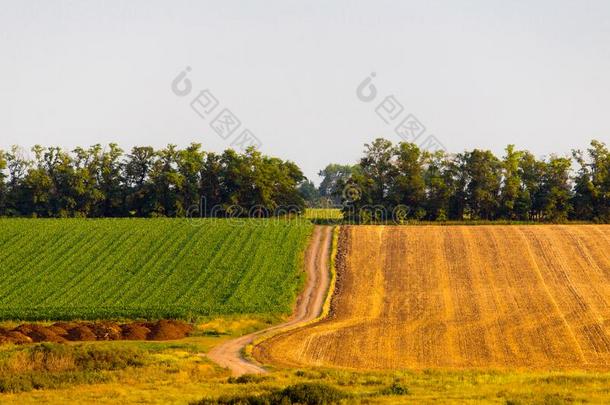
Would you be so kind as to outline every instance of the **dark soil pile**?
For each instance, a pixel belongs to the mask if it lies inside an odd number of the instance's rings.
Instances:
[[[29,337],[17,331],[9,331],[4,334],[5,335],[0,336],[0,341],[5,338],[5,343],[24,344],[29,343],[33,343],[33,340]]]
[[[147,340],[148,336],[151,331],[144,323],[133,323],[131,324],[126,324],[121,326],[123,338],[127,340]]]
[[[67,330],[67,339],[71,341],[96,341],[97,337],[95,333],[86,325],[77,325],[72,327]]]
[[[183,322],[176,321],[170,320],[161,320],[156,323],[148,325],[150,329],[150,333],[147,337],[148,340],[172,340],[179,339],[189,334],[193,330],[192,326]]]
[[[137,322],[125,324],[121,324],[114,322],[58,322],[49,326],[45,326],[38,324],[23,324],[11,330],[0,328],[0,344],[8,343],[21,344],[40,342],[54,342],[59,343],[69,341],[91,341],[114,340],[170,340],[181,339],[187,336],[193,330],[193,326],[182,321],[168,320],[161,320],[156,322],[148,323]]]
[[[61,335],[57,334],[55,328],[49,328],[41,325],[35,324],[24,324],[14,329],[15,332],[19,332],[24,335],[29,337],[33,342],[66,342],[62,335],[66,335],[65,334],[62,329]]]
[[[88,325],[98,340],[122,340],[122,330],[120,325],[115,323],[109,322],[105,322],[101,323],[96,323]]]

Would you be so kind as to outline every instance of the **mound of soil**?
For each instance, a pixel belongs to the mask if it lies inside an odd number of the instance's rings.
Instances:
[[[0,344],[8,343],[21,344],[40,342],[53,342],[60,343],[68,341],[92,341],[115,340],[170,340],[181,339],[187,336],[194,329],[191,325],[180,321],[168,320],[161,320],[153,323],[136,322],[127,324],[120,324],[113,322],[58,322],[48,326],[37,324],[23,324],[11,330],[0,328]]]
[[[170,320],[161,320],[150,326],[150,334],[147,337],[148,340],[172,340],[184,338],[186,336],[193,330],[192,326],[188,324],[182,322]]]
[[[148,335],[152,331],[143,323],[133,323],[131,324],[125,324],[121,325],[122,337],[126,340],[147,340]]]
[[[68,333],[68,330],[59,326],[53,325],[47,327],[48,330],[63,338],[66,338]]]
[[[33,343],[33,340],[29,337],[17,331],[8,331],[7,333],[2,336],[7,339],[5,343],[24,344],[29,343]]]
[[[54,342],[58,343],[65,342],[64,338],[56,333],[51,329],[41,325],[33,324],[24,324],[14,329],[14,331],[19,332],[27,336],[34,342]]]
[[[122,330],[119,324],[109,322],[104,322],[102,323],[95,323],[87,325],[91,331],[95,334],[97,340],[120,340],[122,337]]]
[[[57,322],[52,325],[48,328],[52,328],[55,330],[63,330],[65,335],[67,335],[68,331],[74,328],[79,326],[79,323],[75,322]]]
[[[95,333],[86,325],[79,325],[73,327],[67,331],[67,339],[71,341],[96,341],[97,337]]]

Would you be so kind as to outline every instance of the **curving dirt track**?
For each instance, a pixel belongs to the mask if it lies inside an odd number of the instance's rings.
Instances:
[[[242,355],[242,350],[256,339],[263,338],[265,335],[275,333],[284,328],[296,327],[301,323],[305,323],[315,319],[321,312],[324,303],[330,280],[329,273],[329,266],[330,250],[332,239],[332,226],[315,226],[310,243],[306,252],[304,261],[306,274],[306,284],[304,289],[297,299],[295,311],[287,322],[250,334],[228,341],[212,349],[206,356],[221,366],[230,369],[233,375],[237,376],[245,374],[262,373],[267,372],[264,368],[245,359]]]
[[[315,366],[394,370],[435,368],[446,369],[610,370],[610,225],[561,225],[495,226],[375,226],[341,227],[337,264],[337,288],[333,296],[331,316],[320,322],[273,337],[256,346],[254,356],[263,363],[292,367]]]

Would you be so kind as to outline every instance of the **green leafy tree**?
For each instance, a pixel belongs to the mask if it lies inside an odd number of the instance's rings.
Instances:
[[[451,162],[444,151],[440,150],[427,155],[424,174],[424,178],[426,190],[425,207],[427,219],[432,220],[444,221],[448,219],[449,211],[449,205],[451,196],[455,194],[455,181],[450,168]]]
[[[605,144],[599,141],[593,140],[588,151],[591,161],[590,165],[591,169],[591,174],[593,189],[594,220],[600,222],[610,222],[610,153]]]
[[[536,159],[534,155],[529,152],[522,152],[519,164],[519,176],[521,180],[521,188],[518,199],[515,206],[516,216],[522,220],[540,220],[542,213],[542,181],[546,166],[544,162]]]
[[[201,177],[201,173],[204,165],[206,153],[201,150],[201,144],[195,143],[191,143],[186,149],[178,151],[175,157],[177,170],[182,179],[178,191],[179,206],[186,210],[193,206],[200,204]]]
[[[32,211],[31,201],[28,199],[25,180],[32,163],[23,150],[14,144],[7,153],[5,151],[5,158],[7,162],[7,166],[9,177],[7,189],[6,206],[6,214],[9,216],[30,216]]]
[[[322,178],[319,188],[319,193],[320,197],[329,200],[329,203],[337,205],[341,203],[341,194],[340,185],[345,183],[355,172],[357,169],[357,165],[329,164],[317,174]]]
[[[308,207],[316,207],[320,205],[320,193],[318,189],[312,181],[308,179],[305,179],[299,184],[298,189],[299,193],[305,201]]]
[[[571,198],[570,176],[571,160],[568,158],[552,156],[546,164],[542,182],[541,193],[542,219],[552,222],[562,222],[567,220],[572,208],[570,204]]]
[[[152,166],[149,174],[154,192],[154,208],[151,214],[154,216],[164,216],[168,217],[179,216],[183,216],[187,207],[183,207],[182,202],[178,195],[179,190],[183,187],[185,178],[178,170],[177,164],[178,152],[176,145],[171,144],[156,153],[157,157]]]
[[[372,180],[371,187],[371,191],[374,202],[381,203],[385,202],[388,195],[391,178],[394,172],[393,159],[395,152],[392,143],[384,139],[378,138],[370,144],[365,145],[365,154],[360,163],[361,170]]]
[[[97,183],[102,195],[103,200],[96,212],[95,216],[104,217],[120,217],[126,215],[126,189],[125,166],[122,160],[124,151],[115,143],[110,143],[107,150],[102,152],[97,174]]]
[[[35,145],[32,149],[34,156],[34,160],[31,167],[24,175],[21,181],[19,177],[15,178],[15,187],[19,187],[16,185],[21,183],[20,192],[15,189],[15,193],[18,209],[24,216],[47,217],[55,215],[51,208],[51,204],[53,185],[53,180],[50,176],[45,163],[45,148],[39,145]],[[15,163],[18,163],[15,153]]]
[[[199,208],[200,214],[205,216],[212,215],[211,209],[221,204],[223,200],[223,185],[221,184],[224,168],[223,162],[220,155],[210,152],[205,157],[200,173],[200,180],[201,184],[200,189],[200,195],[202,199],[203,206]]]
[[[572,214],[574,218],[589,220],[592,220],[595,216],[595,202],[596,190],[592,180],[592,175],[590,167],[582,151],[578,150],[574,150],[571,154],[580,167],[574,179],[574,192],[572,198],[572,205],[573,209]]]
[[[74,157],[72,179],[72,185],[76,206],[74,210],[75,216],[89,217],[92,216],[100,216],[97,211],[104,199],[105,195],[99,184],[98,174],[101,172],[102,150],[101,145],[97,144],[92,146],[88,149],[78,147],[73,152]]]
[[[503,181],[500,193],[500,217],[508,219],[517,219],[521,215],[517,212],[517,208],[521,194],[521,179],[519,169],[519,163],[522,156],[522,152],[516,151],[514,145],[508,145],[505,150],[506,154],[503,159],[502,166]]]
[[[128,211],[131,215],[142,217],[150,216],[155,207],[155,195],[153,186],[149,176],[157,157],[157,155],[152,147],[147,146],[145,147],[133,147],[130,154],[127,157],[127,162],[125,166],[126,186],[128,191],[126,196]]]
[[[467,187],[468,183],[468,174],[466,170],[468,155],[467,153],[460,153],[455,155],[455,157],[448,162],[444,177],[451,180],[453,187],[453,192],[449,199],[449,218],[452,220],[463,220],[466,213],[468,201]]]
[[[291,207],[300,212],[304,210],[305,206],[305,200],[299,192],[298,186],[306,179],[298,165],[290,161],[283,161],[277,158],[266,158],[267,161],[272,163],[273,170],[270,176],[273,181],[273,188],[274,190],[273,197],[276,207]]]
[[[426,192],[423,167],[427,158],[420,150],[417,145],[410,143],[400,143],[394,151],[393,169],[389,187],[389,194],[388,199],[391,206],[403,205],[409,208],[409,216],[425,217],[425,202]]]
[[[463,167],[467,178],[466,193],[466,198],[471,216],[475,219],[484,219],[489,220],[494,219],[497,215],[499,204],[498,200],[501,182],[501,165],[499,160],[495,157],[491,151],[484,151],[476,149],[471,152],[466,153]]]

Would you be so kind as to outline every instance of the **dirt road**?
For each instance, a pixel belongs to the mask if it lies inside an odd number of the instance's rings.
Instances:
[[[306,286],[298,298],[295,310],[289,321],[269,328],[228,341],[212,349],[206,356],[223,367],[229,368],[233,375],[237,376],[250,373],[265,373],[265,369],[243,358],[242,350],[256,339],[261,338],[282,329],[296,326],[300,323],[304,323],[315,319],[321,312],[324,303],[330,280],[329,271],[329,260],[332,237],[332,227],[326,226],[315,226],[310,244],[305,255]]]

